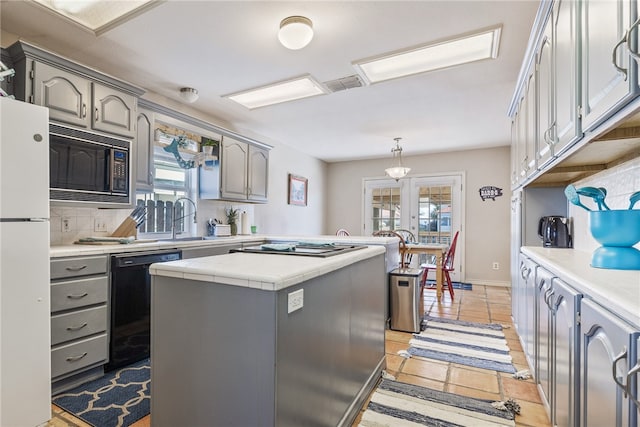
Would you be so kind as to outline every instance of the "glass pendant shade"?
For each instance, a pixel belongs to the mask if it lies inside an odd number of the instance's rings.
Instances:
[[[387,175],[393,178],[397,181],[401,178],[405,177],[409,173],[411,169],[407,167],[402,166],[401,155],[402,149],[399,145],[399,140],[402,138],[393,138],[396,142],[396,146],[391,150],[393,155],[392,162],[392,166],[384,170]]]

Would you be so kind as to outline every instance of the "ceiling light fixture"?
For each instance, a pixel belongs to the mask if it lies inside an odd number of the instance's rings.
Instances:
[[[447,40],[416,47],[354,62],[353,65],[360,70],[367,80],[372,83],[450,67],[486,59],[493,59],[497,57],[501,31],[501,27],[496,27],[467,35],[463,35]]]
[[[224,97],[240,104],[249,109],[253,109],[261,107],[308,97],[325,94],[326,91],[319,82],[308,75],[289,80],[224,96]]]
[[[188,87],[184,87],[180,89],[180,95],[186,102],[191,103],[195,102],[199,97],[198,91],[196,89]]]
[[[402,149],[399,145],[400,137],[394,138],[396,142],[396,146],[391,150],[392,154],[392,167],[385,169],[386,174],[397,181],[401,178],[405,177],[411,169],[407,167],[403,167],[402,164],[401,157]]]
[[[312,21],[308,18],[301,16],[291,16],[282,20],[280,24],[280,29],[278,33],[278,38],[282,45],[287,48],[293,50],[297,50],[302,48],[309,44],[314,35]]]

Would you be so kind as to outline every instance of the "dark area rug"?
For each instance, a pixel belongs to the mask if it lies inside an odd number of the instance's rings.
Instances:
[[[472,290],[472,284],[470,283],[456,282],[452,282],[452,287],[455,289]],[[435,288],[436,284],[435,280],[427,280],[426,282],[426,286]],[[446,291],[446,283],[443,277],[443,287]]]
[[[108,373],[103,377],[57,395],[52,399],[52,403],[95,427],[112,427],[119,426],[126,427],[150,413],[150,361],[147,359]]]

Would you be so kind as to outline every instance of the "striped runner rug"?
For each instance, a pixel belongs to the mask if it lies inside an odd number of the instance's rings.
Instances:
[[[516,369],[513,364],[505,337],[500,324],[486,324],[431,317],[427,316],[423,322],[424,330],[419,334],[414,334],[414,338],[410,339],[408,353],[414,356],[428,358],[507,373],[515,373]]]
[[[502,411],[492,407],[491,401],[472,398],[434,390],[414,385],[402,383],[387,379],[383,379],[372,395],[370,402],[362,416],[359,426],[364,427],[392,427],[433,426],[442,427],[465,426],[479,427],[488,426],[515,426],[514,415],[508,411]]]

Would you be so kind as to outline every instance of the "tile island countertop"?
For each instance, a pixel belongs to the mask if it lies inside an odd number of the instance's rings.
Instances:
[[[520,251],[544,268],[560,278],[576,290],[600,305],[605,306],[612,312],[632,323],[636,328],[640,328],[640,270],[622,270],[595,268],[590,266],[592,253],[575,249],[532,247],[534,246],[523,246]]]
[[[360,261],[385,253],[385,246],[368,246],[364,248],[324,258],[319,257],[278,254],[244,253],[239,252],[214,256],[173,261],[151,265],[149,270],[151,275],[181,278],[205,282],[218,283],[272,291],[277,291],[323,275]]]

